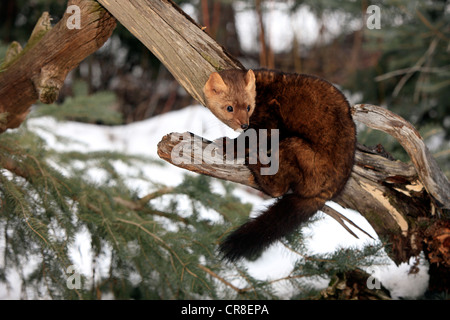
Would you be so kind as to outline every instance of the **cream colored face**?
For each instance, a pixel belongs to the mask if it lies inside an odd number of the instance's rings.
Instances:
[[[249,120],[255,108],[256,89],[255,82],[255,76],[252,70],[246,71],[235,70],[230,72],[226,76],[216,72],[212,73],[209,78],[203,89],[207,105],[214,115],[233,130],[242,131],[248,128],[249,124]]]

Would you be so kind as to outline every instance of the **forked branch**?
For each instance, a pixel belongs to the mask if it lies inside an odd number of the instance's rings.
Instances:
[[[367,218],[379,236],[384,236],[388,238],[399,237],[406,240],[393,249],[397,256],[397,261],[403,261],[420,251],[420,245],[408,240],[410,234],[416,232],[410,220],[411,217],[431,217],[434,213],[450,208],[449,194],[450,184],[425,145],[420,135],[409,122],[384,108],[372,105],[356,105],[351,109],[354,120],[370,127],[390,134],[400,142],[410,156],[413,164],[408,164],[394,160],[377,151],[358,145],[352,174],[343,192],[335,201],[345,207],[358,211]],[[212,142],[190,133],[172,133],[163,137],[158,146],[158,155],[163,159],[177,166],[190,171],[242,184],[259,190],[248,167],[241,163],[230,163],[213,152]],[[351,233],[355,235],[344,223],[345,221],[358,228],[349,220],[328,206],[323,211],[335,219]],[[180,162],[180,150],[184,153]]]
[[[80,29],[69,28],[67,23],[72,14],[66,13],[56,25],[52,28],[49,13],[44,13],[35,28],[24,50],[16,43],[12,44],[4,62],[0,67],[0,133],[12,128],[18,127],[25,119],[31,107],[38,99],[44,103],[53,103],[57,98],[68,72],[78,66],[81,61],[101,47],[111,35],[117,21],[95,1],[79,0],[69,0],[68,5],[76,5],[80,10]]]

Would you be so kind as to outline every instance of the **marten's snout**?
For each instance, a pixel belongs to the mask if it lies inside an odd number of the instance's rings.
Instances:
[[[247,124],[241,124],[241,129],[245,130],[248,129],[249,125]]]

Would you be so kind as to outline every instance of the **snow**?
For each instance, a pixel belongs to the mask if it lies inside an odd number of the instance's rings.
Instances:
[[[46,140],[49,147],[61,151],[71,150],[84,152],[103,151],[115,151],[133,155],[144,155],[157,159],[157,144],[165,134],[173,132],[184,132],[189,131],[211,140],[225,135],[233,137],[237,134],[222,124],[203,106],[191,106],[182,110],[172,112],[143,121],[127,125],[110,127],[72,122],[59,122],[50,117],[34,118],[28,120],[28,126]],[[275,52],[287,50],[294,36],[302,45],[308,45],[317,41],[320,26],[312,13],[302,5],[295,13],[289,15],[285,4],[277,3],[267,9],[264,20],[270,43]],[[353,228],[359,239],[353,237],[333,219],[325,215],[304,232],[308,235],[307,246],[311,252],[321,253],[332,252],[338,248],[353,247],[361,248],[365,245],[378,241],[376,234],[368,222],[357,212],[340,208],[336,203],[328,203],[374,237],[375,241]],[[414,258],[407,264],[396,265],[385,256],[389,262],[382,266],[375,266],[366,270],[380,280],[385,287],[389,289],[394,298],[416,298],[422,295],[427,286],[428,280],[427,267],[421,258],[418,274],[409,274],[411,266],[415,264]],[[296,256],[281,245],[273,245],[256,261],[247,263],[249,273],[257,279],[275,279],[287,276],[291,272]],[[246,7],[244,1],[236,1],[236,19],[239,37],[244,50],[253,51],[258,48],[257,33],[257,17],[253,10]],[[187,171],[170,165],[163,167],[150,163],[141,170],[151,181],[171,186],[179,185]],[[90,240],[86,233],[77,236],[71,255],[77,263],[78,270],[84,274],[92,276],[92,269],[90,251]],[[19,299],[21,292],[18,275],[12,272],[7,275],[13,286],[9,289],[0,283],[0,299]],[[269,204],[272,200],[264,200],[248,192],[243,188],[237,187],[235,193],[242,201],[253,203],[253,215]],[[330,37],[341,28],[340,17],[327,17],[327,24]],[[151,186],[144,182],[132,180],[133,186],[139,188],[143,195],[148,193]],[[288,298],[291,293],[286,286],[280,286],[276,288],[280,295]],[[93,169],[91,179],[102,180],[102,173]],[[195,17],[195,9],[188,4],[182,7],[191,15]],[[125,174],[133,170],[123,165],[120,169]],[[317,286],[326,287],[327,281],[321,281]],[[71,142],[59,140],[55,137],[65,137]]]
[[[308,47],[313,45],[320,41],[324,43],[329,42],[341,33],[343,28],[349,31],[359,30],[362,22],[360,18],[349,19],[343,12],[324,12],[320,23],[313,12],[308,5],[301,5],[293,11],[292,8],[294,3],[292,1],[282,2],[269,2],[263,3],[263,22],[266,34],[266,39],[268,44],[275,53],[290,51],[294,38],[298,44],[304,47]],[[260,45],[259,40],[259,26],[258,17],[256,11],[243,1],[235,1],[233,4],[235,11],[235,16],[237,31],[242,49],[248,52],[259,52]],[[343,27],[343,21],[347,24]]]
[[[84,152],[103,151],[116,151],[131,155],[144,155],[157,159],[157,144],[164,135],[173,132],[184,132],[189,131],[211,140],[226,135],[233,138],[237,134],[221,123],[204,107],[197,105],[162,115],[143,121],[126,125],[112,127],[72,122],[59,122],[50,117],[32,118],[27,122],[28,127],[46,140],[48,147],[61,151],[68,151],[72,150]],[[312,253],[327,253],[343,247],[359,247],[376,242],[358,230],[351,228],[359,236],[359,240],[352,236],[332,218],[322,214],[324,216],[304,231],[308,235],[307,246]],[[404,264],[398,267],[390,261],[387,265],[373,267],[367,270],[375,275],[393,293],[394,297],[403,297],[414,298],[420,296],[426,288],[428,279],[427,266],[421,266],[418,275],[408,275],[410,265]],[[267,280],[285,277],[291,272],[297,256],[278,243],[269,248],[258,260],[246,263],[249,273],[257,279]],[[141,169],[150,180],[170,186],[179,185],[187,171],[169,164],[163,168],[151,162]],[[93,275],[89,249],[90,240],[88,234],[79,234],[71,253],[78,266],[79,271],[87,275]],[[252,215],[269,205],[272,200],[265,200],[247,192],[245,188],[239,186],[235,189],[235,193],[242,201],[254,204]],[[376,239],[376,234],[367,221],[357,212],[341,208],[337,203],[327,203],[341,212]],[[20,290],[11,290],[6,293],[4,287],[0,285],[0,298],[20,298]],[[291,293],[286,286],[279,286],[277,290],[281,296],[288,298]],[[143,195],[148,193],[151,186],[141,180],[139,187]],[[94,169],[90,179],[101,179],[101,174],[96,174]],[[131,169],[123,165],[122,171],[126,174]],[[327,281],[321,281],[318,285],[322,287],[327,286]],[[133,186],[136,187],[136,181],[132,180]],[[67,138],[62,140],[54,136]],[[210,212],[208,217],[214,219]]]

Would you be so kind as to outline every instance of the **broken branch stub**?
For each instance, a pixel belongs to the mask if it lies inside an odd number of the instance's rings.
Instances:
[[[48,13],[43,14],[24,49],[11,52],[14,56],[8,57],[8,61],[1,66],[0,79],[0,112],[3,116],[0,125],[0,134],[10,128],[16,128],[24,121],[31,107],[38,99],[45,103],[53,103],[57,98],[68,72],[78,66],[81,61],[101,47],[111,35],[116,25],[116,20],[94,0],[70,0],[67,6],[76,5],[80,10],[80,28],[69,28],[68,23],[71,13],[65,13],[62,18],[54,27],[50,27],[50,19]]]
[[[334,201],[346,208],[352,209],[361,213],[369,222],[379,236],[384,239],[389,239],[392,244],[392,259],[399,264],[420,253],[422,247],[417,242],[421,239],[410,235],[420,232],[416,222],[416,218],[427,217],[432,217],[436,209],[434,196],[444,206],[437,207],[438,211],[448,205],[443,189],[436,188],[436,183],[433,179],[437,172],[427,172],[436,170],[437,164],[428,163],[430,158],[426,156],[415,160],[410,164],[397,161],[366,147],[358,145],[355,157],[355,162],[351,176],[344,190]],[[163,137],[158,146],[158,155],[163,159],[181,168],[194,172],[242,184],[260,190],[249,170],[243,163],[228,162],[210,151],[215,149],[212,142],[190,133],[172,133]],[[371,126],[373,113],[389,118],[393,115],[385,109],[375,106],[369,108],[358,105],[352,108],[355,120]],[[335,211],[326,208],[322,211],[335,219],[351,233],[345,225],[346,218]],[[419,135],[413,135],[420,141],[412,143],[403,141],[403,145],[407,147],[411,145],[420,145],[425,149],[419,154],[425,154],[429,153]],[[395,115],[395,125],[401,128],[410,128],[407,121]],[[418,174],[417,166],[423,166],[429,169],[423,170],[429,179],[422,182],[422,176]],[[182,156],[185,161],[173,161],[179,154],[180,150],[185,152]],[[392,129],[392,123],[387,130],[377,124],[378,130],[386,130],[388,134]],[[449,182],[444,178],[440,178],[444,183]],[[410,134],[403,139],[410,139]],[[413,157],[417,155],[410,151]]]
[[[428,149],[419,133],[408,121],[388,110],[374,105],[361,104],[353,106],[352,110],[354,120],[366,125],[371,128],[385,132],[395,138],[402,146],[408,154],[423,185],[432,198],[434,203],[438,209],[450,209],[450,184],[447,178],[440,168]]]

